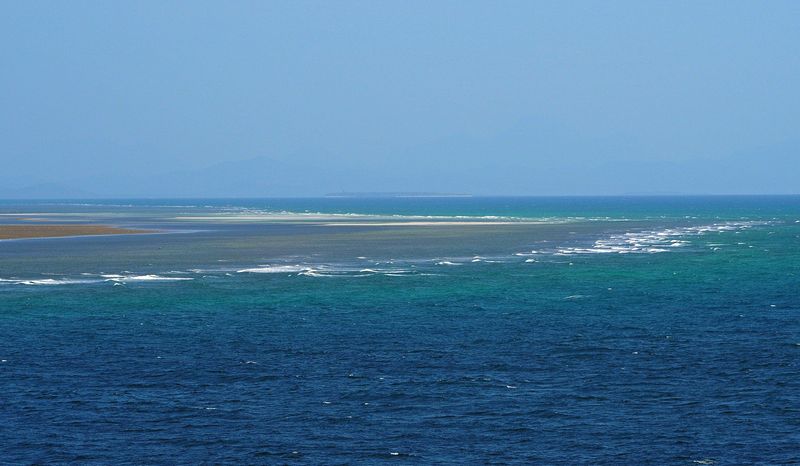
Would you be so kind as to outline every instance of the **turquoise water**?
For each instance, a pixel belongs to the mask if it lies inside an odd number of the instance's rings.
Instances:
[[[12,224],[22,217],[47,223],[82,222],[159,229],[161,234],[0,241],[0,368],[4,395],[0,404],[0,459],[10,463],[230,463],[601,464],[786,464],[798,461],[800,414],[800,197],[522,198],[177,200],[0,203],[1,221]]]

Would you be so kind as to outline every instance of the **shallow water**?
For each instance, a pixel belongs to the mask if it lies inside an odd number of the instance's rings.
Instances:
[[[784,464],[798,461],[800,414],[800,197],[716,197],[708,198],[582,198],[203,200],[0,203],[3,221],[13,221],[18,212],[50,219],[164,229],[164,234],[0,241],[0,368],[4,395],[0,401],[1,459],[11,463],[379,463],[391,461],[423,464],[522,463]],[[417,222],[503,221],[498,225],[362,226],[363,222]],[[360,226],[325,226],[332,219]]]

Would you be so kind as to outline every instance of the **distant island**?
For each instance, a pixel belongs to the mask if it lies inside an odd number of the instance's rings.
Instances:
[[[324,196],[327,197],[361,198],[397,198],[420,197],[472,197],[472,194],[458,193],[448,193],[426,192],[340,192],[336,193],[329,193]]]

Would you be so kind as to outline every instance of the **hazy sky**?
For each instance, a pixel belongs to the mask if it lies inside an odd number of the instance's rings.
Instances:
[[[237,194],[314,195],[333,189],[358,190],[461,191],[483,194],[612,194],[632,192],[800,193],[800,62],[800,2],[602,1],[595,2],[529,1],[205,2],[195,1],[0,2],[0,187],[13,188],[54,181],[104,195],[138,194],[141,178],[159,174],[159,184],[179,183],[216,172],[252,184],[255,170],[293,181],[279,189],[252,185]],[[182,186],[163,186],[163,194],[182,194]],[[148,186],[158,196],[162,185]],[[206,194],[222,195],[218,186]]]

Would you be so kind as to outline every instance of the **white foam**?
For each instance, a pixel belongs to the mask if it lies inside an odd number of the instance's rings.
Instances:
[[[237,271],[237,273],[296,273],[305,272],[311,270],[309,267],[300,265],[275,265],[271,266],[265,265],[260,267],[242,269]]]
[[[15,285],[42,286],[54,286],[63,285],[84,284],[99,283],[103,280],[93,279],[82,279],[60,278],[56,279],[52,278],[46,278],[44,279],[0,279],[0,283]]]
[[[298,276],[317,277],[367,277],[379,275],[399,275],[414,274],[415,270],[404,269],[393,267],[394,261],[386,262],[375,262],[375,267],[367,268],[361,267],[351,264],[296,264],[262,265],[257,267],[247,268],[237,270],[238,273],[275,274],[281,273],[294,274]],[[382,264],[390,267],[381,267]],[[414,268],[413,263],[410,267]]]
[[[626,253],[652,254],[668,252],[673,248],[688,247],[692,242],[681,238],[706,235],[710,233],[739,232],[757,226],[766,225],[771,222],[755,221],[745,221],[735,222],[731,221],[706,225],[668,228],[661,230],[647,230],[628,232],[620,234],[615,234],[595,241],[591,247],[568,247],[557,249],[554,255],[602,254],[611,253],[628,254]],[[708,243],[708,246],[722,246],[724,243]]]
[[[297,274],[299,275],[311,277],[349,277],[354,278],[363,277],[386,276],[408,276],[417,274],[415,270],[387,268],[389,269],[357,269],[346,267],[336,267],[328,265],[322,265],[312,268],[308,268]]]
[[[313,277],[319,277],[332,276],[330,275],[322,274],[317,272],[312,269],[308,269],[306,270],[298,273],[298,275]]]
[[[485,215],[406,215],[400,214],[386,215],[363,213],[318,212],[274,211],[245,208],[231,208],[205,215],[180,215],[174,218],[178,220],[191,221],[265,222],[292,222],[315,223],[321,222],[330,225],[426,225],[471,224],[475,225],[508,224],[556,224],[589,220],[611,220],[606,218],[589,219],[581,217],[528,217]]]
[[[79,284],[98,283],[100,280],[87,280],[65,279],[51,279],[22,280],[17,282],[18,284],[29,285],[64,285]]]
[[[128,275],[109,274],[105,275],[101,275],[108,281],[119,282],[123,283],[132,282],[148,282],[171,281],[185,281],[192,280],[195,278],[187,277],[166,277],[153,274],[139,275]]]
[[[451,266],[458,266],[463,265],[462,263],[458,263],[449,261],[439,261],[435,263],[436,265]]]

